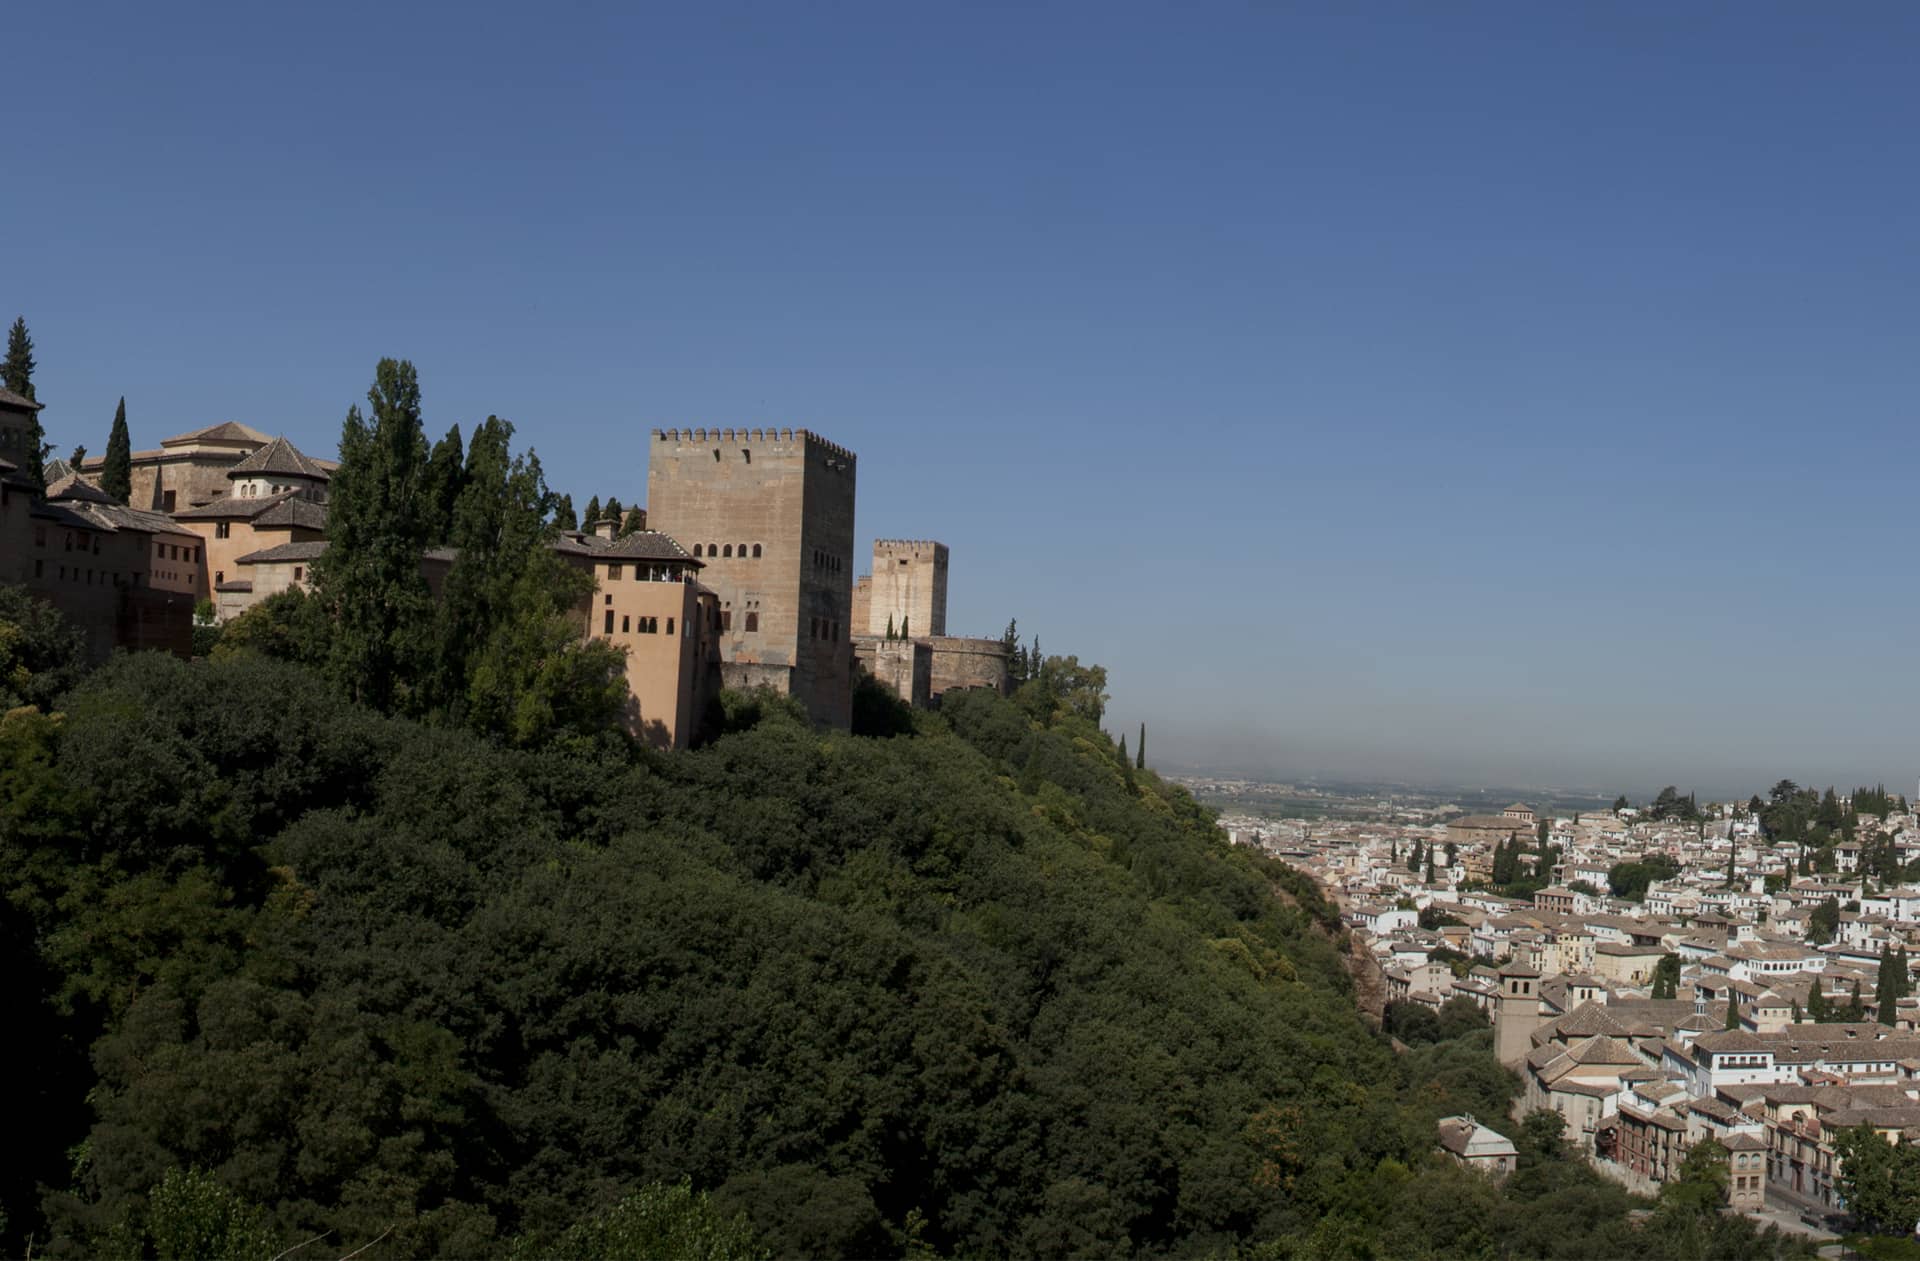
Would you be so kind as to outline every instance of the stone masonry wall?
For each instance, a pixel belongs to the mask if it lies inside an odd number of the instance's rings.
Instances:
[[[1008,654],[1005,645],[998,639],[940,636],[927,639],[932,652],[931,692],[935,696],[956,688],[989,687],[1004,696],[1011,692]]]
[[[852,453],[802,429],[655,429],[649,455],[647,512],[650,527],[671,535],[705,564],[700,581],[718,595],[723,622],[720,643],[722,673],[729,683],[751,677],[778,686],[801,699],[815,721],[845,728],[851,717],[853,538],[856,460]]]
[[[945,636],[949,550],[944,544],[927,540],[876,540],[873,546],[871,596],[868,615],[861,633],[884,636],[889,620],[898,631],[904,626],[908,637]]]

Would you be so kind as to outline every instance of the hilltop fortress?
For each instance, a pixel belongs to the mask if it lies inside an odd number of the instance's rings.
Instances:
[[[611,641],[627,652],[628,730],[656,747],[686,747],[719,687],[767,687],[797,699],[821,726],[849,728],[856,671],[864,670],[910,704],[926,708],[953,687],[1009,688],[1008,652],[999,640],[946,635],[949,548],[938,542],[883,539],[873,545],[871,575],[855,579],[856,455],[805,428],[652,429],[643,530],[622,535],[619,521],[589,521],[555,538],[556,554],[594,576],[594,593],[580,611],[583,636]],[[46,464],[47,495],[36,498],[15,464],[0,458],[0,581],[20,582],[76,622],[96,660],[116,647],[158,647],[187,656],[196,604],[224,622],[279,591],[311,589],[312,562],[325,553],[328,483],[337,467],[239,423],[225,422],[165,439],[132,458],[133,508],[116,504],[97,488],[104,461]],[[422,573],[436,594],[456,556],[435,548],[422,556]],[[38,403],[0,396],[0,421],[21,425]]]

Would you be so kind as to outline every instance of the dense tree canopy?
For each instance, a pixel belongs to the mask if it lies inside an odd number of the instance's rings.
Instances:
[[[1602,1240],[1612,1255],[1685,1255],[1625,1214],[1634,1201],[1557,1148],[1503,1187],[1447,1164],[1434,1153],[1434,1121],[1453,1112],[1503,1117],[1516,1090],[1478,1013],[1452,1006],[1402,1055],[1353,1006],[1335,911],[1304,876],[1226,840],[1187,794],[1117,756],[1078,690],[959,694],[877,737],[815,732],[785,698],[729,695],[718,738],[696,753],[655,754],[612,739],[528,748],[355,705],[314,670],[243,647],[195,663],[133,655],[62,687],[59,720],[22,708],[0,730],[0,905],[14,1045],[37,1069],[16,1100],[0,1199],[9,1249],[66,1252],[268,1256],[316,1237],[335,1255],[547,1256],[1214,1253],[1563,1256]],[[1740,1222],[1716,1256],[1763,1255],[1781,1245]],[[293,598],[262,623],[289,626],[315,605]]]

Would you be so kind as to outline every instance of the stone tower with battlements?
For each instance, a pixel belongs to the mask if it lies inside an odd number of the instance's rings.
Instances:
[[[799,699],[816,722],[843,728],[850,726],[853,647],[852,601],[856,462],[855,454],[804,429],[728,429],[654,430],[649,450],[647,519],[649,527],[671,536],[704,564],[699,581],[719,599],[721,626],[719,641],[722,682],[731,687],[769,686]]]
[[[864,635],[883,636],[890,625],[906,637],[937,637],[945,635],[949,556],[948,546],[938,542],[919,540],[876,540],[873,546],[871,581],[866,625],[859,628]]]

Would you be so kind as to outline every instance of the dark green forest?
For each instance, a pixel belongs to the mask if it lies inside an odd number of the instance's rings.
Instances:
[[[1435,1118],[1468,1111],[1501,1126],[1516,1083],[1491,1058],[1490,1033],[1455,1022],[1403,1053],[1355,1011],[1333,910],[1296,872],[1226,842],[1205,810],[1132,760],[1042,678],[1008,698],[956,693],[937,714],[895,714],[890,738],[814,731],[779,698],[728,696],[718,736],[694,753],[652,754],[615,735],[558,735],[540,746],[377,712],[346,698],[324,672],[242,648],[203,662],[137,654],[85,673],[60,622],[16,591],[0,589],[0,979],[18,1074],[0,1190],[8,1255],[311,1256],[840,1256],[1199,1254],[1274,1257],[1760,1256],[1786,1246],[1679,1194],[1653,1207],[1598,1179],[1540,1125],[1521,1133],[1530,1165],[1503,1188],[1444,1163],[1434,1151]]]

